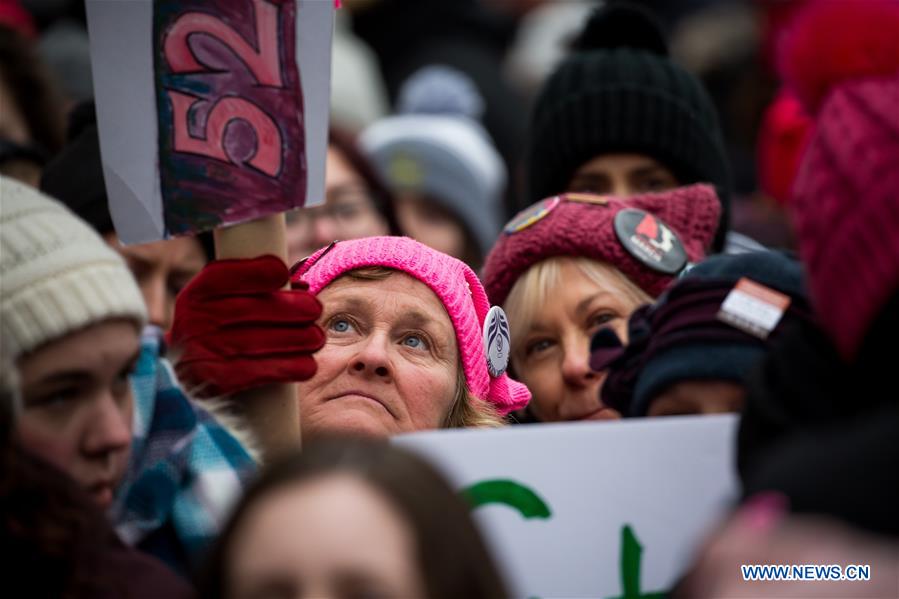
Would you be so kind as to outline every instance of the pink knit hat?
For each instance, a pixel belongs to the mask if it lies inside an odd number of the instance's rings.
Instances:
[[[658,296],[687,263],[701,260],[713,238],[718,224],[720,204],[713,187],[706,184],[695,184],[665,192],[640,195],[625,198],[572,193],[549,198],[523,211],[508,224],[486,259],[483,275],[489,298],[497,305],[503,304],[516,281],[533,264],[554,256],[581,256],[608,263],[618,269],[652,297]],[[641,259],[641,246],[646,246],[638,241],[636,246],[621,234],[621,213],[626,211],[630,214],[649,213],[659,225],[665,225],[674,236],[674,249],[680,248],[680,262],[653,264],[653,260]],[[654,226],[652,232],[665,232],[665,226]],[[654,242],[658,248],[664,244]],[[641,233],[639,225],[635,233]]]
[[[811,110],[816,108],[815,129],[797,175],[791,200],[801,258],[806,266],[813,303],[823,326],[844,358],[852,361],[874,319],[899,288],[899,78],[899,3],[868,0],[849,3],[826,2],[809,4],[799,16],[779,58],[788,81]]]
[[[504,415],[525,407],[532,395],[524,385],[511,379],[504,373],[497,377],[491,376],[488,370],[488,358],[485,350],[483,326],[490,306],[482,285],[475,273],[463,262],[406,237],[371,237],[338,242],[314,252],[294,273],[292,281],[306,281],[312,293],[317,293],[342,274],[361,268],[379,266],[401,271],[423,282],[437,295],[449,315],[455,331],[467,384],[470,392],[475,396],[491,403]]]

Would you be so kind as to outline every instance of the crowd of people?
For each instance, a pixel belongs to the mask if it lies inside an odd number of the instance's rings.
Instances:
[[[388,442],[396,434],[451,428],[492,428],[601,419],[596,436],[621,419],[732,413],[739,417],[735,456],[742,493],[729,518],[712,533],[670,593],[678,597],[771,596],[899,596],[899,405],[890,391],[899,313],[899,6],[897,0],[755,0],[728,4],[756,17],[755,74],[743,103],[715,86],[729,65],[710,41],[706,69],[688,68],[687,31],[696,37],[698,12],[722,10],[716,2],[670,2],[656,15],[652,3],[518,0],[345,0],[335,28],[332,111],[322,203],[286,214],[284,254],[217,259],[212,232],[136,245],[120,244],[110,214],[94,105],[61,57],[87,60],[83,15],[68,2],[0,3],[0,496],[3,552],[13,596],[94,597],[502,597],[510,588],[461,497],[427,460]],[[751,585],[739,577],[739,563],[870,563],[875,573],[868,585],[773,583]],[[552,66],[522,74],[529,39],[553,37]],[[285,414],[300,414],[288,443],[272,434]],[[756,148],[732,133],[746,127],[758,131]],[[272,398],[287,391],[292,410],[280,411]]]

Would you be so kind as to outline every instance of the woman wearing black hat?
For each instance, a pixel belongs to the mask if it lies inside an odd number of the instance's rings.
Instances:
[[[713,248],[739,252],[736,242],[757,250],[762,248],[744,237],[728,235],[731,177],[721,132],[714,106],[699,80],[669,59],[663,34],[652,18],[634,6],[615,4],[597,9],[573,45],[573,51],[546,82],[536,103],[529,133],[526,205],[564,191],[622,195],[659,191],[696,182],[714,183],[722,205],[720,222]]]

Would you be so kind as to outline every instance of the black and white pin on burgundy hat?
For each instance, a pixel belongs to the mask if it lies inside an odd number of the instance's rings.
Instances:
[[[511,344],[509,324],[505,313],[501,307],[493,306],[488,312],[484,324],[484,345],[488,370],[491,376],[496,378],[502,375],[507,369],[510,355]]]
[[[672,229],[659,218],[645,211],[637,209],[625,209],[617,213],[614,220],[614,227],[618,240],[629,254],[645,266],[662,273],[673,275],[681,271],[688,264],[688,257],[682,243]]]

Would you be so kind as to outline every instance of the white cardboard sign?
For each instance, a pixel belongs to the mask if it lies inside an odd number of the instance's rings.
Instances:
[[[395,442],[428,458],[461,490],[480,483],[481,500],[488,502],[473,511],[514,595],[522,597],[580,597],[603,598],[645,596],[669,590],[688,564],[702,538],[725,513],[737,496],[734,449],[737,420],[733,415],[693,417],[677,417],[606,422],[515,426],[497,430],[459,430],[426,432],[395,437]],[[549,511],[544,514],[515,484],[533,492]]]
[[[329,110],[331,49],[334,3],[329,0],[86,0],[96,107],[104,176],[112,215],[118,236],[125,244],[146,242],[249,220],[264,215],[322,202]]]

